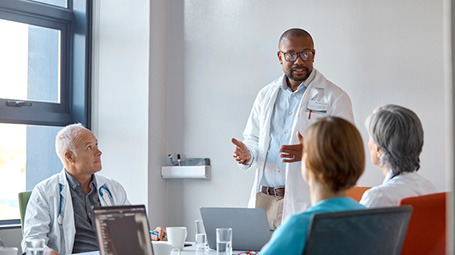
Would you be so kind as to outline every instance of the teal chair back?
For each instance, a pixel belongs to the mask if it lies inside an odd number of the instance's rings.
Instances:
[[[412,206],[400,206],[396,207],[388,207],[357,210],[314,214],[307,237],[303,255],[329,255],[338,254],[361,255],[400,255],[412,211]]]
[[[32,191],[27,191],[23,192],[20,192],[18,195],[19,206],[22,231],[23,231],[24,225],[24,219],[27,205]]]

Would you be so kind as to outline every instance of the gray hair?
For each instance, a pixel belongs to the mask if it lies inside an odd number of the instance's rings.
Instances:
[[[71,124],[65,127],[57,133],[55,143],[56,152],[58,156],[62,162],[63,164],[65,161],[65,157],[64,155],[66,151],[73,151],[75,150],[74,141],[74,133],[79,130],[84,129],[89,130],[80,123],[74,123],[76,124]]]
[[[385,105],[374,110],[373,114],[367,118],[366,124],[369,134],[372,139],[379,147],[383,153],[380,159],[381,166],[386,166],[391,168],[394,175],[399,175],[405,172],[412,172],[417,171],[420,167],[420,161],[419,157],[424,143],[424,133],[422,125],[417,115],[412,110],[396,105]]]

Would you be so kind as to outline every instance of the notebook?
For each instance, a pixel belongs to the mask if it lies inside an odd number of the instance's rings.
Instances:
[[[127,206],[94,207],[95,222],[100,252],[101,255],[121,255],[125,254],[134,255],[154,255],[151,243],[151,241],[148,222],[144,205],[130,205]]]
[[[253,250],[258,251],[270,240],[271,235],[265,210],[262,208],[237,208],[215,207],[202,207],[200,210],[207,237],[208,244],[211,249],[216,249],[216,228],[221,228],[228,227],[232,228],[232,246],[233,250],[239,250],[248,251]]]

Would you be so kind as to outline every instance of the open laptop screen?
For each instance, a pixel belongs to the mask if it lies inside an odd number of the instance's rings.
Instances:
[[[148,222],[144,205],[136,205],[132,206],[95,207],[94,210],[96,227],[99,246],[101,255],[120,255],[124,254],[139,255],[153,255]]]
[[[219,207],[202,207],[200,210],[205,230],[206,230],[208,244],[211,249],[216,249],[216,228],[232,228],[232,246],[233,250],[246,250],[248,251],[253,250],[258,251],[268,242],[271,236],[266,213],[263,208],[241,208]]]

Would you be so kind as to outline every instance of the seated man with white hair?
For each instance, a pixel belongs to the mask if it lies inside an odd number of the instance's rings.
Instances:
[[[47,246],[45,254],[71,254],[99,250],[97,241],[95,224],[92,206],[129,205],[126,192],[120,183],[112,179],[96,174],[102,169],[101,160],[102,153],[99,149],[97,140],[92,132],[80,124],[73,124],[65,127],[57,134],[55,143],[56,151],[64,166],[62,171],[39,183],[34,187],[27,206],[24,222],[24,233],[21,247],[25,249],[25,239],[30,238],[41,238],[45,240]],[[153,236],[155,240],[161,239],[165,233],[164,229],[157,227],[158,236]]]

